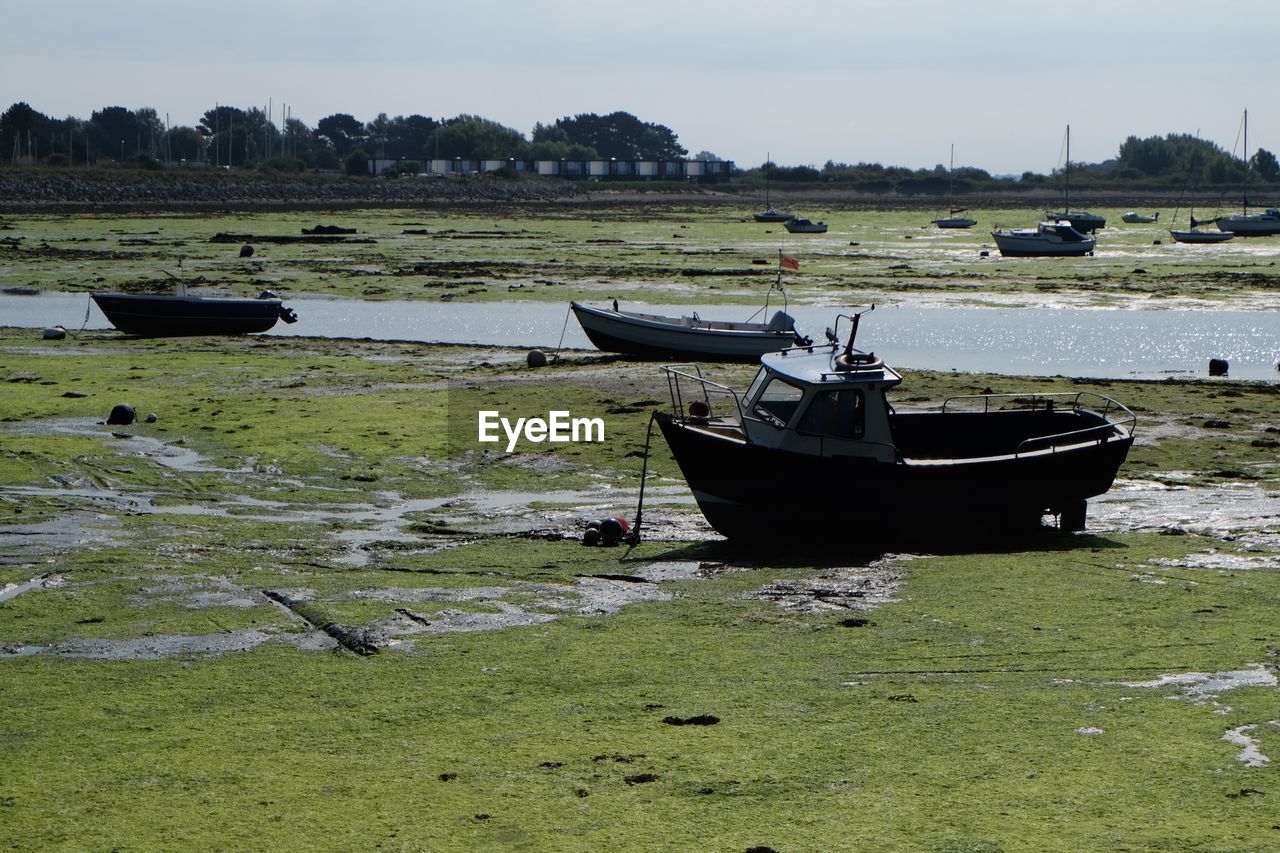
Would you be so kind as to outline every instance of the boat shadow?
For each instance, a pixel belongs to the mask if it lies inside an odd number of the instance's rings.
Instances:
[[[803,541],[742,541],[723,539],[673,544],[672,548],[656,553],[645,553],[633,548],[621,557],[621,562],[700,561],[748,566],[807,567],[831,567],[870,563],[899,554],[950,556],[981,554],[1027,554],[1122,549],[1128,546],[1104,535],[1084,532],[1064,533],[1055,528],[1044,527],[1038,530],[999,535],[991,533],[921,535],[888,537],[872,542],[851,543],[838,537],[810,538]]]

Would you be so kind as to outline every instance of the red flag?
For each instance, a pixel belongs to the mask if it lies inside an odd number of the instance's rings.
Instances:
[[[800,267],[800,264],[797,258],[783,255],[780,258],[780,265],[782,268],[799,271]]]

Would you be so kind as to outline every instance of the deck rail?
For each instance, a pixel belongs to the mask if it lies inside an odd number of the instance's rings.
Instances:
[[[1113,399],[1094,392],[1076,392],[1024,393],[965,395],[949,398],[942,403],[942,412],[946,414],[951,403],[982,403],[981,413],[992,413],[992,403],[1012,402],[1018,405],[1012,407],[1001,405],[995,411],[1034,411],[1042,409],[1047,412],[1066,410],[1076,414],[1092,414],[1102,419],[1102,423],[1079,429],[1023,439],[1016,447],[1014,455],[1047,450],[1054,452],[1061,447],[1090,443],[1103,443],[1118,435],[1131,440],[1137,423],[1136,415],[1124,405]]]
[[[695,418],[708,420],[717,416],[716,408],[712,404],[714,399],[725,401],[732,398],[732,422],[740,424],[743,416],[741,399],[738,393],[729,387],[703,377],[699,364],[678,364],[664,366],[660,369],[666,374],[674,416],[684,420]],[[705,412],[699,412],[694,404],[700,402],[705,406]]]

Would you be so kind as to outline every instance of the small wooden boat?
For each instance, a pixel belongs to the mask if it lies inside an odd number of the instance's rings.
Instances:
[[[826,233],[829,227],[823,222],[814,222],[809,219],[800,217],[793,217],[785,222],[784,226],[789,233]]]
[[[1082,256],[1092,254],[1096,245],[1096,239],[1075,229],[1072,221],[1063,220],[1055,222],[1042,222],[1034,229],[997,230],[990,232],[1002,256],[1018,257]]]
[[[887,396],[904,378],[872,354],[853,349],[853,334],[843,349],[836,341],[768,354],[750,387],[743,393],[704,379],[696,367],[664,366],[672,392],[672,411],[653,414],[706,520],[724,536],[735,539],[769,539],[795,543],[819,538],[854,544],[903,536],[915,542],[925,531],[995,532],[1040,528],[1043,514],[1054,513],[1062,530],[1083,530],[1088,499],[1108,491],[1132,444],[1136,417],[1119,402],[1093,393],[990,395],[953,398],[934,411],[896,412]]]
[[[114,327],[119,331],[134,335],[157,337],[203,335],[232,335],[266,332],[282,319],[287,323],[296,322],[297,317],[293,310],[284,306],[281,299],[269,291],[265,291],[257,298],[206,297],[183,295],[146,295],[94,292],[90,296]]]
[[[1123,214],[1121,218],[1124,223],[1131,224],[1147,224],[1157,222],[1159,218],[1159,211],[1150,216],[1140,214],[1136,212],[1131,211]]]
[[[635,355],[685,359],[695,361],[755,361],[763,354],[777,351],[807,340],[795,331],[793,318],[784,311],[777,311],[767,323],[704,320],[697,315],[674,317],[619,310],[615,301],[612,309],[596,308],[572,301],[571,308],[587,336],[596,347],[604,351]]]

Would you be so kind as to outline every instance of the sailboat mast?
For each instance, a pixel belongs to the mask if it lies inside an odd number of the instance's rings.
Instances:
[[[1065,169],[1065,186],[1064,199],[1065,207],[1064,211],[1069,217],[1070,213],[1069,195],[1070,175],[1070,125],[1066,126],[1066,146]]]
[[[1245,166],[1243,183],[1242,188],[1243,211],[1244,215],[1248,215],[1248,208],[1247,187],[1249,172],[1248,130],[1247,110],[1245,108],[1243,118],[1243,150]]]
[[[770,202],[769,190],[770,188],[769,180],[771,168],[771,153],[767,151],[766,156],[765,172],[766,190],[766,210],[772,210]]]

